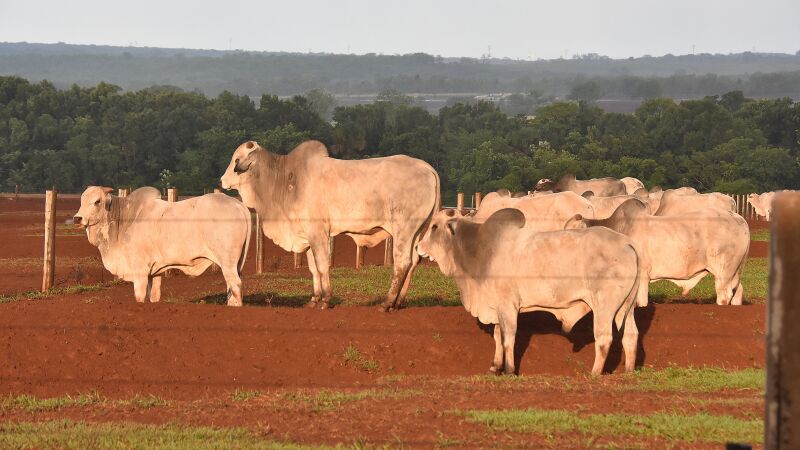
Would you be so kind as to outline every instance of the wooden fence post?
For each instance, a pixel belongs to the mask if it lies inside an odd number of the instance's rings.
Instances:
[[[167,189],[167,202],[177,202],[178,198],[178,189],[173,187]],[[177,274],[176,270],[171,269],[164,272],[164,277],[167,278],[173,276]]]
[[[19,194],[19,184],[15,184],[15,202],[18,198]]]
[[[480,192],[476,192],[475,195],[475,209],[478,209],[480,206],[482,199],[482,193]]]
[[[800,270],[800,235],[796,232],[800,226],[800,192],[780,192],[775,195],[772,206],[770,251],[769,296],[767,308],[767,374],[764,449],[783,449],[800,448],[800,386],[797,382],[800,377],[800,329],[797,325],[800,321],[800,279],[797,274]]]
[[[331,269],[334,265],[334,257],[335,253],[334,244],[334,236],[330,236],[329,239],[329,266]]]
[[[394,264],[393,253],[393,236],[388,236],[385,241],[384,265],[388,266]]]
[[[462,192],[458,192],[457,195],[457,209],[459,213],[463,212],[464,208],[464,193]]]
[[[365,263],[365,255],[367,250],[367,246],[361,246],[357,245],[356,248],[356,258],[355,265],[356,269],[361,268]]]
[[[255,225],[256,249],[256,273],[260,274],[264,273],[264,262],[265,258],[264,251],[264,235],[261,226],[261,222],[260,217],[256,212],[254,221]]]
[[[293,253],[294,261],[294,268],[297,269],[301,268],[302,264],[302,259],[303,253]]]
[[[42,291],[45,292],[52,288],[54,284],[55,266],[55,221],[56,211],[57,191],[54,189],[46,191],[45,217],[43,270]]]

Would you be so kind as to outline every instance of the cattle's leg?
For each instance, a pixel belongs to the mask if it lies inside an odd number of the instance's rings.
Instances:
[[[624,320],[624,328],[622,340],[622,344],[625,355],[625,369],[627,372],[631,372],[635,370],[639,333],[635,322],[634,313],[634,308],[631,306]]]
[[[320,280],[321,300],[320,309],[327,309],[332,296],[332,291],[330,281],[330,264],[329,239],[326,235],[322,238],[311,242],[311,251],[312,251],[316,269]]]
[[[154,303],[159,302],[161,297],[161,286],[162,276],[155,276],[149,278],[148,283],[148,288],[149,302]]]
[[[404,302],[408,290],[410,286],[411,279],[415,269],[421,258],[415,251],[411,258],[411,265],[407,273],[402,287],[399,294],[395,307],[400,308]]]
[[[606,361],[613,337],[612,331],[613,323],[613,312],[605,311],[609,308],[599,307],[593,307],[594,321],[593,325],[594,329],[595,345],[595,359],[592,370],[592,375],[601,375]],[[590,303],[597,306],[600,302],[594,301]]]
[[[515,308],[507,308],[499,313],[499,324],[501,331],[505,361],[504,371],[506,375],[514,375],[516,372],[514,352],[515,348],[515,340],[517,328],[518,312]]]
[[[394,261],[393,274],[388,294],[385,301],[382,305],[383,310],[386,311],[399,307],[400,300],[399,298],[409,276],[412,265],[412,250],[409,245],[414,241],[408,238],[411,236],[404,236],[398,233],[398,237],[393,237],[394,241],[394,246],[393,253]]]
[[[312,308],[317,306],[320,299],[322,295],[321,282],[320,275],[315,262],[313,251],[309,248],[306,252],[307,261],[308,263],[309,269],[312,275],[313,287],[313,294],[307,306]]]
[[[242,293],[242,282],[235,263],[232,267],[229,263],[221,267],[227,286],[227,306],[242,306],[243,302]]]
[[[492,365],[489,370],[490,372],[498,374],[502,372],[504,359],[503,354],[503,342],[502,337],[501,328],[499,324],[493,324],[494,330],[493,334],[495,345],[495,352]]]
[[[739,282],[738,282],[738,283],[732,299],[731,301],[731,305],[742,305],[743,299],[743,287],[740,280]]]
[[[141,277],[138,277],[133,280],[135,298],[137,302],[142,303],[146,301],[147,297],[149,281],[149,277],[145,276]]]

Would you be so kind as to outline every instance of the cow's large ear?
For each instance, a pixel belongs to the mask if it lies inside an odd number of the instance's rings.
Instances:
[[[518,229],[523,227],[526,221],[523,213],[519,209],[513,208],[504,208],[491,215],[481,227],[481,233],[495,233],[500,232],[506,229]]]
[[[235,160],[234,173],[240,174],[245,172],[255,163],[256,155],[256,150],[252,150],[248,155],[241,159]]]
[[[446,226],[451,235],[455,236],[457,228],[458,228],[458,223],[457,219],[451,219],[446,222]]]
[[[638,188],[633,194],[635,196],[640,199],[645,200],[649,199],[649,194],[646,189],[642,188]]]
[[[648,192],[653,193],[661,192],[663,190],[661,186],[657,185],[656,185]]]
[[[113,192],[113,188],[109,187],[100,187],[103,193],[107,195]]]
[[[582,197],[588,200],[591,200],[595,195],[593,191],[590,190],[588,191],[583,192]]]

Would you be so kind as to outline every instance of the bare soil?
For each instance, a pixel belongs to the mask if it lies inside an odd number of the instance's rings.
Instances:
[[[460,377],[487,373],[494,347],[491,333],[460,307],[409,308],[388,314],[371,307],[339,307],[325,311],[252,304],[237,309],[220,305],[182,303],[136,304],[129,284],[113,284],[103,290],[0,303],[0,395],[32,394],[43,398],[93,391],[105,397],[121,399],[152,394],[172,401],[169,406],[143,409],[106,405],[33,413],[17,410],[0,411],[3,422],[68,418],[96,421],[172,422],[221,426],[247,426],[274,438],[309,443],[351,443],[362,438],[372,443],[400,443],[413,447],[530,446],[530,435],[490,431],[449,412],[456,409],[530,407],[639,414],[671,408],[679,411],[761,415],[763,404],[756,394],[744,394],[747,402],[735,410],[689,402],[694,395],[617,391],[624,382],[619,344],[616,340],[605,370],[615,374],[586,381],[594,356],[591,316],[584,318],[566,336],[551,314],[522,314],[516,352],[521,375],[545,374],[570,377],[532,385],[466,382]],[[715,366],[733,369],[764,366],[764,305],[729,307],[699,304],[653,304],[636,310],[636,320],[641,333],[638,365],[659,369],[674,366]],[[0,294],[14,294],[40,288],[43,238],[35,232],[43,217],[42,199],[0,200]],[[57,280],[61,286],[107,282],[114,278],[102,268],[97,250],[81,235],[62,227],[57,238]],[[420,391],[406,398],[351,403],[322,411],[286,398],[285,393],[326,389],[350,391],[369,388]],[[225,290],[220,274],[209,272],[195,279],[179,275],[165,282],[169,295]],[[268,269],[304,275],[308,269],[292,269],[292,256],[267,241]],[[553,440],[538,440],[535,445],[566,448],[609,443],[626,444],[610,435],[588,443],[573,436],[558,436]],[[355,246],[348,237],[336,239],[335,265],[354,265]],[[57,207],[59,224],[77,211],[77,199],[62,199]],[[230,393],[237,389],[256,390],[264,395],[249,402],[231,402]],[[367,251],[367,264],[382,264],[383,246]],[[245,271],[245,287],[255,268],[253,244]],[[344,356],[349,349],[362,355],[362,363]],[[304,300],[292,298],[275,304],[299,305]],[[643,445],[661,447],[667,443],[654,440]],[[717,400],[730,394],[705,395]]]

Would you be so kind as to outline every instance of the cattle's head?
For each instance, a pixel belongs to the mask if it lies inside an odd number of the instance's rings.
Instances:
[[[427,231],[418,244],[416,250],[420,256],[429,258],[431,260],[436,262],[443,273],[448,276],[453,276],[456,271],[453,255],[453,243],[460,215],[453,209],[446,209],[434,214]]]
[[[538,192],[547,191],[552,191],[556,188],[556,183],[550,179],[540,179],[535,186],[534,191]]]
[[[522,229],[525,224],[525,218],[522,212],[513,208],[505,208],[494,213],[483,224],[475,223],[470,219],[459,217],[455,210],[444,210],[434,215],[427,232],[417,246],[417,252],[422,256],[437,262],[441,271],[448,276],[467,275],[479,275],[483,273],[492,253],[500,242],[507,241],[507,232]]]
[[[74,224],[86,229],[87,233],[91,240],[97,229],[97,225],[102,225],[108,222],[109,212],[111,208],[111,203],[112,197],[111,193],[113,189],[108,187],[90,186],[81,194],[81,205],[78,211],[73,218]]]
[[[765,201],[761,195],[753,193],[747,195],[747,202],[751,204],[757,215],[765,217],[769,217],[771,212],[771,205],[769,201]]]
[[[234,189],[238,190],[245,205],[249,207],[253,207],[252,203],[253,181],[257,174],[256,169],[259,163],[260,157],[265,150],[254,141],[249,141],[240,145],[234,152],[230,162],[224,174],[220,180],[222,189]]]

